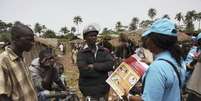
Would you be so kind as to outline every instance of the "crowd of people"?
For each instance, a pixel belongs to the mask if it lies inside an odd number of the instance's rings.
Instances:
[[[23,52],[25,51],[29,52],[34,44],[34,34],[32,30],[28,26],[23,24],[20,22],[16,22],[12,28],[11,31],[11,40],[10,44],[5,47],[5,51],[1,53],[0,57],[0,101],[50,101],[53,99],[56,101],[60,101],[64,100],[71,101],[79,101],[78,96],[76,100],[72,100],[72,98],[68,98],[69,94],[73,95],[73,94],[69,89],[66,82],[64,75],[64,68],[63,64],[59,63],[56,58],[55,54],[51,48],[46,48],[41,50],[38,55],[38,58],[33,59],[32,63],[28,68],[23,60],[27,59],[23,57]],[[76,97],[75,95],[74,98]]]
[[[187,101],[201,101],[201,78],[200,80],[201,72],[201,33],[194,38],[192,47],[186,56],[184,56],[182,48],[178,43],[177,36],[177,31],[175,23],[166,18],[156,20],[142,35],[141,43],[138,45],[130,40],[126,34],[120,34],[119,39],[120,45],[116,48],[109,42],[110,38],[103,38],[101,42],[97,44],[97,39],[99,31],[95,26],[91,25],[85,27],[82,34],[83,34],[84,44],[78,48],[79,47],[73,47],[74,52],[73,63],[76,64],[79,70],[79,88],[83,96],[83,101],[108,101],[108,95],[111,87],[106,83],[106,80],[109,76],[109,72],[114,71],[119,64],[133,54],[137,54],[141,59],[141,61],[146,63],[150,66],[148,69],[138,82],[141,86],[134,86],[129,92],[125,91],[123,96],[118,100],[129,101],[182,101],[184,92],[188,94]],[[64,65],[57,61],[56,56],[51,48],[47,48],[40,51],[37,58],[34,59],[28,68],[24,63],[23,52],[31,49],[34,44],[34,33],[29,27],[17,21],[11,29],[11,39],[10,44],[6,46],[4,52],[1,53],[0,58],[0,101],[50,101],[53,99],[56,101],[70,101],[67,97],[70,93],[64,74]],[[59,48],[64,56],[64,45],[60,43]],[[70,100],[74,101],[78,100]]]

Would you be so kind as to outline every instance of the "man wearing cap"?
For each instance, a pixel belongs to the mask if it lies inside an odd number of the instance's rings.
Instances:
[[[24,51],[28,51],[27,52],[32,48],[34,40],[34,36],[33,32],[29,27],[25,25],[20,22],[16,22],[12,28],[11,31],[11,44],[6,47],[5,46],[5,51],[0,54],[0,101],[37,101],[37,95],[34,88],[30,73],[24,62],[23,53]]]
[[[177,40],[177,34],[175,26],[174,22],[173,24],[169,19],[163,18],[165,19],[160,19],[154,22],[148,30],[142,35],[143,37],[143,41],[144,47],[150,50],[154,55],[154,61],[150,64],[149,68],[146,72],[143,77],[143,91],[142,96],[127,96],[127,98],[131,101],[181,101],[181,95],[180,91],[184,83],[185,77],[186,66],[184,61],[182,61],[182,55],[181,48],[176,44]]]
[[[107,101],[107,100],[106,96],[109,91],[109,86],[105,81],[108,77],[108,72],[112,70],[113,68],[113,58],[112,56],[107,49],[104,48],[96,45],[97,36],[99,32],[96,28],[95,26],[89,25],[83,31],[83,37],[86,42],[86,43],[82,49],[78,52],[77,63],[78,68],[80,73],[79,82],[79,87],[85,99],[85,101]]]

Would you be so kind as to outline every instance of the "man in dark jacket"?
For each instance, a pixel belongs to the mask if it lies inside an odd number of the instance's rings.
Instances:
[[[112,70],[113,68],[113,58],[112,56],[106,48],[100,47],[96,45],[97,36],[99,31],[95,28],[95,26],[90,25],[84,29],[83,34],[84,40],[86,41],[86,45],[78,52],[77,63],[79,70],[80,74],[79,81],[79,86],[80,90],[84,96],[85,97],[85,101],[107,101],[106,95],[108,94],[110,86],[104,81],[108,78],[108,72]]]

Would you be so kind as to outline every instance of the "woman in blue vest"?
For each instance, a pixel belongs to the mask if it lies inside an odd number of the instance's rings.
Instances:
[[[175,26],[175,24],[168,19],[164,18],[165,19],[160,19],[154,22],[150,27],[142,36],[144,47],[150,50],[154,55],[154,62],[150,64],[149,69],[148,69],[143,77],[143,86],[144,86],[142,95],[140,96],[131,96],[129,93],[127,97],[130,101],[181,101],[181,94],[180,92],[185,79],[185,75],[186,69],[185,63],[182,58],[182,52],[180,48],[177,44],[177,32]]]

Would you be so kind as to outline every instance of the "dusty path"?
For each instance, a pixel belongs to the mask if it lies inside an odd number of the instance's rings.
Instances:
[[[72,55],[70,51],[67,50],[66,54],[65,55],[61,55],[60,59],[59,57],[59,62],[60,60],[63,65],[64,63],[64,72],[66,76],[67,80],[68,87],[71,89],[75,90],[77,94],[78,94],[80,98],[82,97],[81,92],[79,90],[78,85],[79,71],[76,65],[72,63],[71,56]]]

